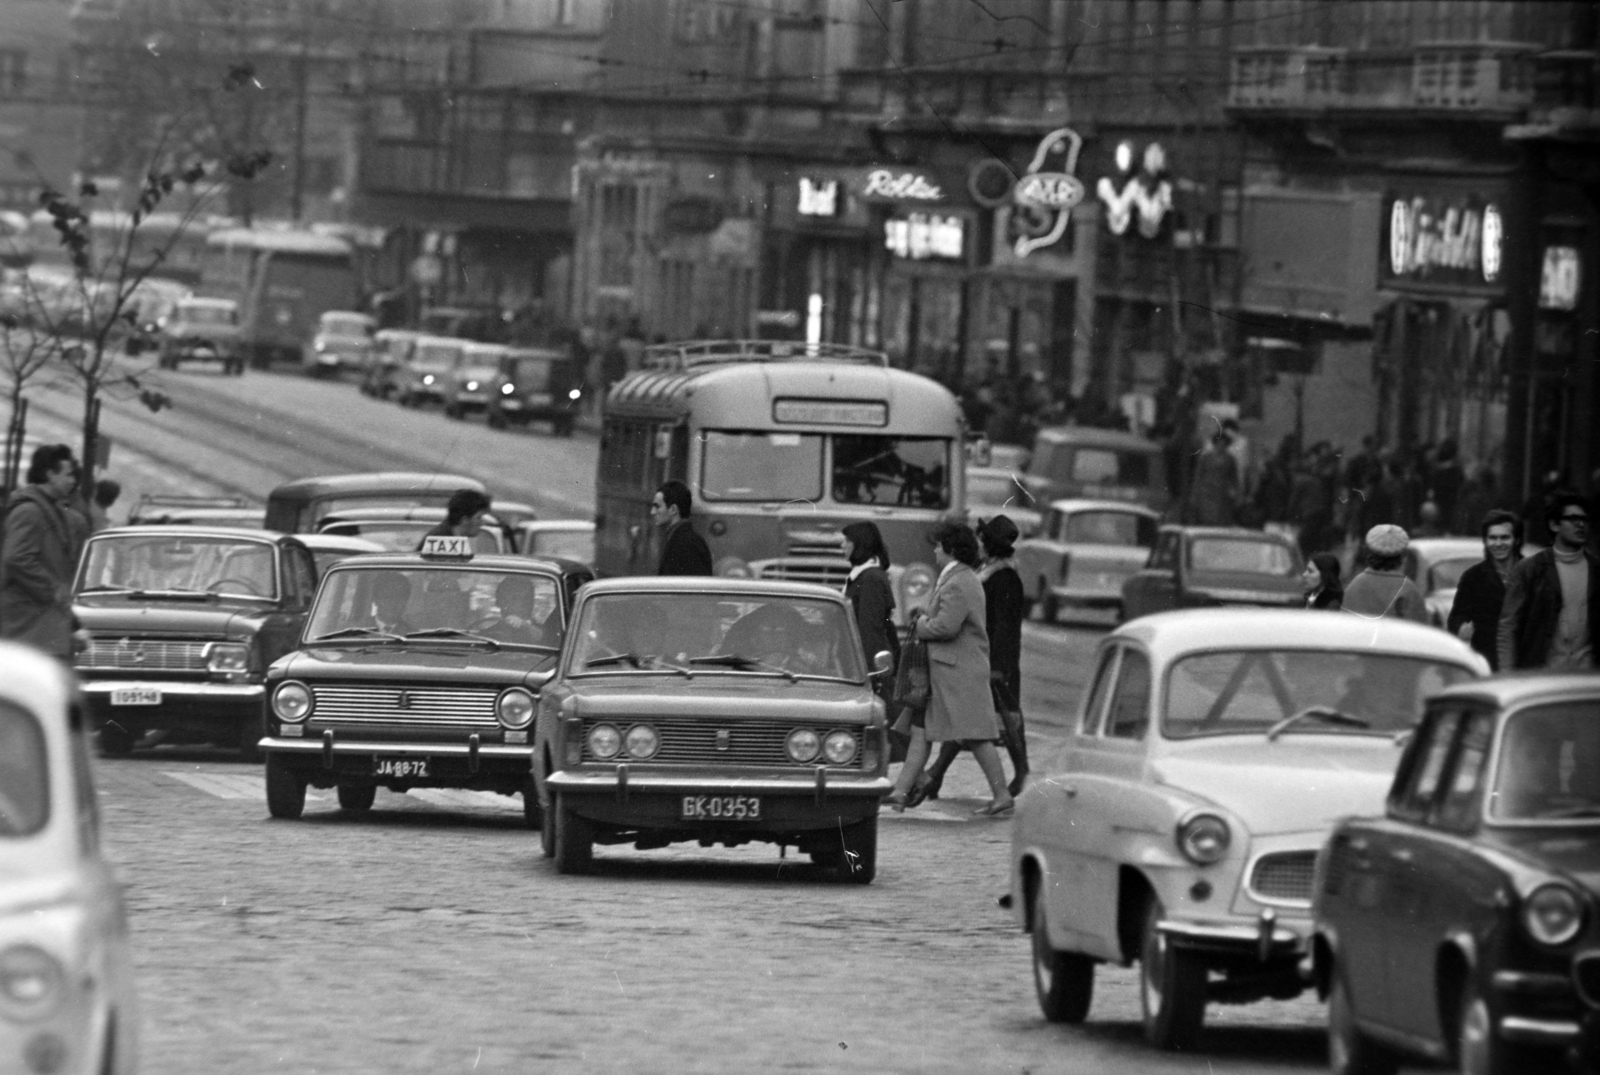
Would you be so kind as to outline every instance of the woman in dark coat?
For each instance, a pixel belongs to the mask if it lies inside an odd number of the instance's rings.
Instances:
[[[1021,625],[1026,613],[1023,587],[1012,556],[1019,530],[1005,515],[997,515],[976,527],[985,562],[979,573],[986,599],[986,628],[988,632],[991,688],[1002,723],[1002,741],[1012,761],[1014,775],[1008,789],[1012,795],[1019,794],[1029,769],[1020,704],[1020,671]],[[963,747],[959,742],[945,742],[925,779],[908,797],[908,804],[938,796],[946,772]]]
[[[877,652],[888,651],[894,659],[894,668],[899,664],[899,642],[892,620],[895,603],[887,576],[890,560],[879,529],[871,521],[858,521],[842,528],[845,554],[851,566],[844,592],[853,608],[868,668]],[[878,679],[880,693],[886,693],[892,680],[886,676]]]
[[[1481,528],[1485,550],[1485,559],[1467,569],[1461,577],[1447,622],[1447,630],[1466,641],[1489,661],[1491,669],[1498,671],[1497,632],[1509,573],[1520,557],[1522,538],[1520,519],[1510,511],[1490,510],[1484,517]]]
[[[1343,591],[1341,581],[1341,565],[1335,554],[1323,552],[1312,555],[1301,577],[1305,591],[1305,608],[1338,611],[1342,608]]]

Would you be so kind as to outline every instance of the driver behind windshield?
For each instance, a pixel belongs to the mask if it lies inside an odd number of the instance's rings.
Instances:
[[[411,584],[405,576],[398,573],[380,573],[372,582],[370,626],[385,633],[403,636],[413,632],[418,628],[404,617],[411,595]]]

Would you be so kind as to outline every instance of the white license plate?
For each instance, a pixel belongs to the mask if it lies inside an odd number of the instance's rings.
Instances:
[[[110,701],[112,705],[123,706],[134,705],[151,706],[160,705],[162,701],[162,694],[159,689],[141,688],[120,688],[111,690]]]
[[[374,776],[404,779],[427,779],[431,777],[430,758],[384,757],[374,758],[373,771]]]
[[[756,820],[760,818],[761,798],[753,796],[683,796],[681,818],[689,820]]]

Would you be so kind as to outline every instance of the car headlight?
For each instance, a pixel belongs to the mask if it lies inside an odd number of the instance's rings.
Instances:
[[[581,396],[581,389],[577,388],[573,388],[569,390],[568,395],[569,400],[578,400]]]
[[[800,728],[792,731],[786,739],[786,748],[789,755],[796,762],[805,763],[814,760],[821,750],[821,740],[815,731],[805,728]]]
[[[1229,827],[1223,819],[1214,815],[1202,814],[1189,819],[1179,826],[1176,836],[1178,847],[1186,858],[1198,865],[1209,865],[1218,862],[1226,855],[1231,839]]]
[[[466,391],[476,391],[479,386],[479,382],[475,380],[466,381]]]
[[[22,1022],[46,1019],[59,1008],[65,996],[66,975],[60,963],[46,951],[34,945],[18,944],[0,951],[0,1014],[11,1020]]]
[[[857,749],[857,739],[851,732],[841,730],[830,733],[823,742],[823,752],[830,764],[843,765],[854,759]]]
[[[610,724],[598,724],[589,731],[587,739],[588,746],[592,755],[603,760],[615,757],[621,748],[622,738],[618,730]]]
[[[534,714],[534,699],[529,692],[521,688],[509,688],[501,693],[496,702],[496,716],[501,726],[512,729],[523,729],[532,721]]]
[[[314,351],[321,352],[325,351],[327,346],[325,341],[319,340],[314,343]]]
[[[206,649],[207,671],[218,673],[244,672],[248,670],[250,653],[248,645],[240,643],[213,643]]]
[[[714,574],[721,577],[740,578],[754,578],[753,572],[747,562],[739,557],[727,556],[717,562],[714,569]]]
[[[508,383],[500,386],[500,391],[502,395],[510,395],[515,393],[515,385]]]
[[[303,683],[290,680],[279,685],[272,696],[272,706],[274,714],[281,720],[290,723],[299,723],[305,721],[310,715],[314,707],[314,700],[310,689]]]
[[[660,738],[655,729],[649,725],[639,724],[630,728],[625,737],[625,747],[628,754],[635,759],[646,759],[651,757],[659,750]]]
[[[431,385],[435,383],[435,376],[432,374],[425,374],[422,378],[422,383],[425,385]]]
[[[1521,916],[1524,929],[1538,943],[1549,946],[1560,946],[1572,940],[1582,930],[1584,914],[1582,899],[1569,886],[1559,883],[1548,883],[1534,890],[1524,902]]]

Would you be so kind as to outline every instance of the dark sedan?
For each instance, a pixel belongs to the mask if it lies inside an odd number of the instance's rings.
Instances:
[[[311,553],[293,536],[256,530],[184,525],[115,527],[95,535],[86,546],[75,587],[74,611],[91,639],[75,660],[92,725],[99,731],[100,750],[109,755],[127,754],[149,733],[232,746],[252,756],[263,729],[264,675],[268,665],[297,644],[318,577]]]
[[[1455,1062],[1464,1073],[1596,1071],[1600,1041],[1600,681],[1593,676],[1543,675],[1481,681],[1450,688],[1433,698],[1396,771],[1384,817],[1348,820],[1336,828],[1319,857],[1315,885],[1315,977],[1329,1004],[1330,1055],[1334,1072],[1391,1072],[1410,1055]]]
[[[1168,525],[1162,527],[1146,566],[1122,584],[1123,619],[1176,609],[1228,605],[1280,607],[1300,604],[1302,560],[1293,543],[1280,534],[1255,530]]]

